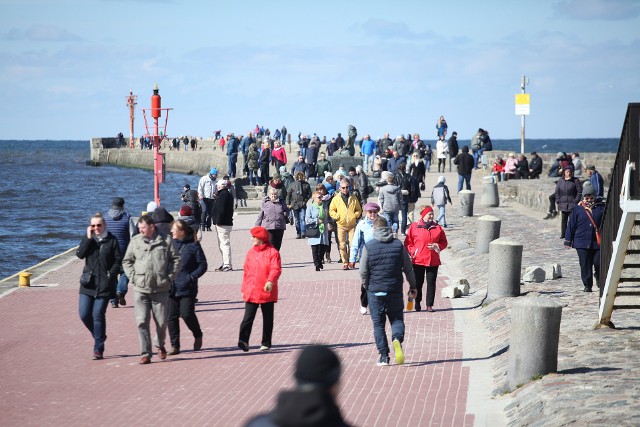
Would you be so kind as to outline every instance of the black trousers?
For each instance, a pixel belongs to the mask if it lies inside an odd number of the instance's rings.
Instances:
[[[210,228],[212,223],[212,211],[214,203],[214,199],[203,198],[203,208],[202,215],[201,226],[203,230],[206,228]]]
[[[259,306],[261,308],[263,319],[263,328],[261,345],[270,348],[272,343],[272,337],[274,317],[274,302],[259,304],[247,302],[245,304],[245,313],[240,327],[239,340],[249,343],[253,323]]]
[[[368,307],[368,292],[361,284],[361,288],[360,301],[362,307]]]
[[[427,281],[426,302],[426,306],[433,306],[436,292],[436,282],[438,266],[425,266],[413,264],[413,269],[416,280],[417,293],[415,301],[415,305],[419,305],[423,299],[423,288],[425,276]]]
[[[260,163],[259,167],[260,169],[260,175],[261,184],[263,185],[267,185],[269,181],[270,177],[269,176],[269,163]]]
[[[195,312],[195,297],[178,297],[170,296],[168,303],[168,316],[167,323],[171,344],[173,348],[180,349],[180,333],[179,320],[181,317],[189,329],[193,334],[194,338],[198,338],[203,336],[198,319]]]
[[[554,193],[549,196],[549,207],[548,211],[549,213],[556,212],[556,202],[555,193]]]
[[[593,285],[594,269],[595,271],[595,276],[599,278],[600,270],[600,249],[580,249],[576,248],[579,260],[582,281],[584,286],[591,289]]]
[[[568,218],[571,213],[570,211],[561,211],[561,236],[564,238],[566,231],[567,224],[568,220]]]
[[[322,266],[323,264],[324,257],[327,246],[323,244],[320,244],[316,245],[311,245],[312,256],[314,265],[318,267]]]
[[[275,229],[273,230],[268,230],[268,232],[270,236],[270,241],[273,246],[279,251],[281,247],[283,236],[285,230],[283,229]]]

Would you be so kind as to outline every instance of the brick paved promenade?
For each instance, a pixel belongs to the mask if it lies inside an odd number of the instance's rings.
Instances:
[[[278,390],[293,386],[292,366],[299,349],[308,343],[323,342],[335,348],[343,362],[342,388],[339,397],[340,408],[349,422],[359,426],[440,425],[472,426],[478,417],[467,409],[470,366],[463,366],[463,336],[455,329],[454,312],[448,300],[436,299],[435,313],[407,313],[405,318],[407,329],[405,345],[406,361],[403,366],[378,367],[370,317],[359,314],[359,276],[357,271],[344,272],[335,260],[339,254],[334,244],[332,251],[333,263],[326,265],[324,271],[316,272],[311,261],[311,251],[305,240],[296,240],[293,226],[286,231],[282,251],[283,275],[280,281],[280,300],[276,306],[273,349],[267,353],[258,351],[262,317],[257,317],[248,354],[236,348],[239,325],[243,315],[240,287],[244,255],[250,244],[249,230],[253,225],[255,214],[236,215],[232,241],[233,272],[222,273],[213,271],[221,262],[214,233],[205,233],[203,244],[209,263],[209,270],[201,280],[197,311],[204,334],[203,351],[190,352],[192,338],[187,328],[181,323],[183,353],[161,361],[156,355],[151,365],[139,366],[139,349],[132,305],[107,311],[107,339],[104,361],[92,361],[92,339],[78,318],[78,281],[83,263],[78,259],[33,281],[31,289],[17,289],[0,297],[0,372],[2,395],[0,402],[0,425],[12,426],[43,425],[205,425],[238,426],[255,414],[273,407]],[[448,273],[446,265],[441,270],[437,287],[446,286]],[[479,399],[489,399],[491,389],[489,385]],[[130,305],[134,297],[131,288],[127,299]]]

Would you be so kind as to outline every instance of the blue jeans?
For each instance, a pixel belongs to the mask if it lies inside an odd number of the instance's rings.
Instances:
[[[249,169],[249,177],[250,185],[257,185],[259,181],[258,175],[258,171],[256,170]]]
[[[426,172],[430,172],[431,160],[426,158],[424,160],[425,168]]]
[[[365,173],[369,170],[369,165],[373,155],[371,154],[364,154],[363,164],[363,168]],[[373,163],[371,163],[371,170],[373,167]]]
[[[228,173],[230,178],[235,178],[236,174],[236,168],[238,153],[233,153],[228,155]]]
[[[436,217],[436,222],[440,223],[442,220],[443,225],[446,226],[446,224],[445,209],[446,205],[437,205],[437,206],[439,209],[439,214],[437,218]]]
[[[397,232],[399,224],[399,211],[392,212],[388,212],[384,211],[382,216],[386,218],[388,222],[388,226],[391,228],[394,233]]]
[[[293,209],[294,214],[295,224],[296,230],[298,235],[304,235],[306,230],[305,219],[306,212],[306,208],[302,208],[298,209]]]
[[[379,354],[386,356],[390,353],[385,329],[386,323],[386,319],[388,316],[391,327],[391,331],[392,341],[397,339],[402,343],[404,339],[405,327],[403,317],[403,311],[404,305],[402,292],[390,292],[385,296],[376,296],[374,292],[368,291],[368,299],[370,314],[373,323],[374,337]]]
[[[109,298],[105,297],[101,297],[95,298],[91,296],[83,294],[80,294],[79,303],[79,312],[80,318],[84,324],[94,337],[94,352],[104,352],[104,345],[106,338],[106,312],[109,301]]]
[[[465,180],[466,182],[466,188],[467,190],[471,190],[470,179],[471,181],[471,173],[467,174],[464,175],[460,174],[459,173],[458,188],[458,192],[462,191],[463,183]]]
[[[474,167],[475,169],[479,168],[478,162],[479,163],[481,158],[484,151],[484,149],[482,148],[477,149],[479,150],[474,150],[473,153],[474,163]]]
[[[116,291],[116,293],[123,295],[121,296],[123,297],[127,294],[128,290],[128,286],[129,280],[125,273],[123,269],[121,267],[121,270],[118,281]],[[117,298],[113,298],[109,301],[112,303],[117,302]]]
[[[400,228],[402,233],[405,234],[406,233],[407,225],[407,218],[408,206],[409,204],[408,199],[405,201],[403,200],[401,207],[402,217],[401,224]]]

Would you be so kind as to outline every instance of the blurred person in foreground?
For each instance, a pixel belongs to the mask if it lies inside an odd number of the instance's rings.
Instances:
[[[260,351],[267,351],[271,349],[274,317],[274,306],[278,299],[278,280],[282,272],[280,252],[271,245],[269,233],[266,228],[258,226],[250,230],[253,245],[248,251],[245,257],[243,279],[241,289],[245,306],[245,314],[240,326],[238,347],[245,352],[249,352],[249,341],[255,317],[259,306],[262,312],[263,320],[262,337]]]
[[[93,360],[103,360],[104,347],[106,336],[106,312],[109,301],[115,294],[118,275],[120,273],[122,257],[116,237],[107,231],[104,217],[100,213],[96,213],[91,220],[76,252],[77,257],[85,260],[85,264],[80,282],[79,314],[83,323],[94,337]]]
[[[336,353],[327,346],[319,344],[314,344],[305,347],[300,353],[296,362],[294,375],[296,382],[295,389],[279,392],[276,406],[271,412],[255,417],[245,427],[299,427],[303,426],[326,427],[345,427],[349,426],[343,418],[336,402],[340,387],[341,363]]]

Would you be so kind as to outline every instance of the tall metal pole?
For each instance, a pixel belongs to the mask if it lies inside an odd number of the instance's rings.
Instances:
[[[523,155],[525,152],[525,115],[521,113],[521,147],[520,151]],[[523,75],[521,79],[521,86],[522,94],[526,94],[526,86],[527,80],[526,76]]]
[[[129,107],[130,113],[130,148],[134,148],[134,125],[135,109],[137,96],[133,94],[131,90],[129,95],[127,98],[127,106]]]

